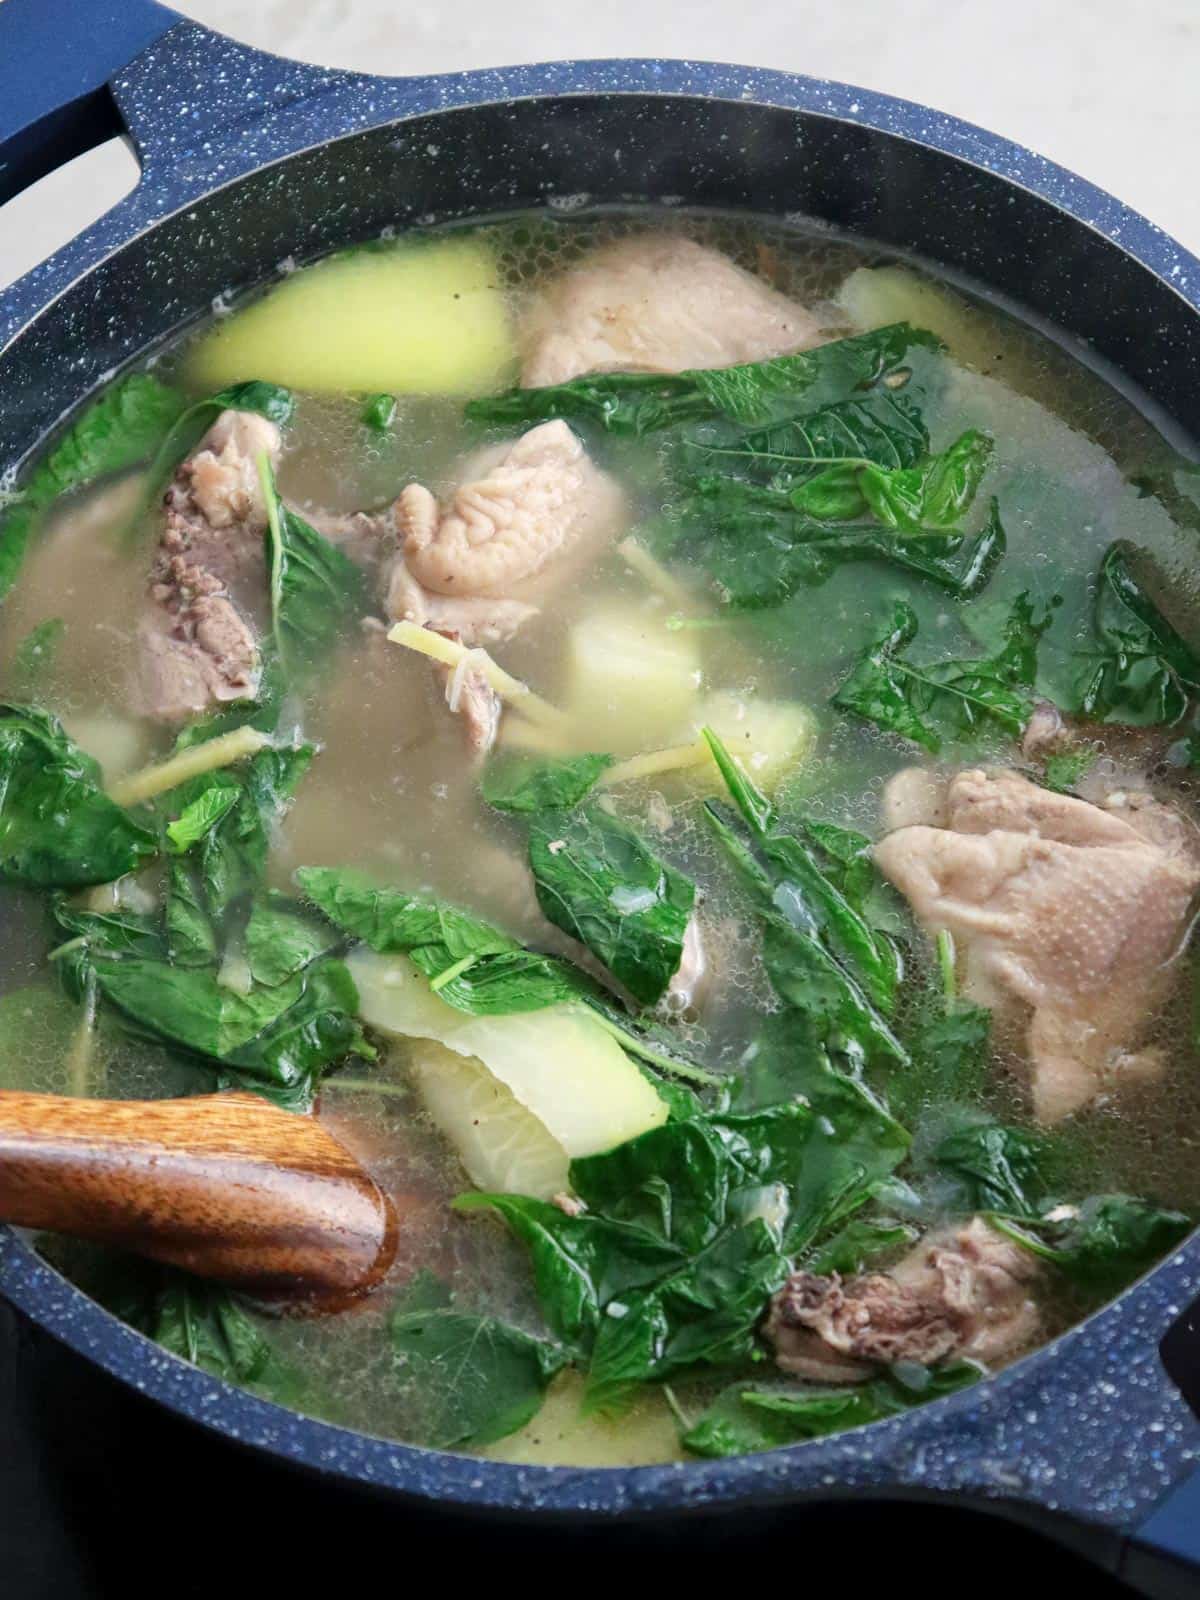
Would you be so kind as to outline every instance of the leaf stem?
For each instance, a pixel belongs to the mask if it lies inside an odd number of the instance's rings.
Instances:
[[[956,960],[955,942],[949,930],[943,929],[938,932],[936,944],[938,961],[944,1000],[948,1010],[957,997]]]
[[[331,1088],[344,1089],[352,1092],[373,1093],[385,1096],[406,1097],[411,1093],[407,1085],[335,1075],[323,1079],[320,1087],[322,1095]]]
[[[653,1049],[636,1035],[622,1028],[609,1017],[597,1009],[589,1008],[593,1018],[622,1045],[627,1052],[639,1057],[667,1074],[708,1087],[719,1086],[725,1082],[724,1076],[675,1057]]]
[[[465,956],[440,972],[428,982],[431,991],[436,993],[470,968],[477,964],[479,957],[474,954]]]

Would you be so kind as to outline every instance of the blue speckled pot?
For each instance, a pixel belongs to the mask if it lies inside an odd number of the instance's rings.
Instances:
[[[583,193],[595,201],[654,200],[804,215],[920,255],[1014,300],[1117,368],[1180,435],[1200,435],[1200,264],[1143,219],[1051,163],[970,126],[914,105],[829,83],[749,68],[670,61],[565,63],[401,81],[322,71],[242,48],[143,0],[4,0],[0,19],[0,201],[109,132],[127,127],[144,165],[139,187],[100,221],[0,297],[0,473],[18,466],[58,421],[120,365],[206,309],[216,294],[270,275],[280,262],[398,226],[543,204]],[[203,1426],[324,1474],[467,1512],[605,1519],[748,1507],[862,1494],[955,1498],[1043,1525],[1158,1592],[1197,1592],[1192,1560],[1200,1560],[1200,1429],[1159,1351],[1169,1327],[1175,1375],[1195,1360],[1187,1309],[1200,1290],[1200,1240],[1194,1239],[1113,1305],[985,1385],[869,1429],[745,1460],[620,1470],[532,1469],[424,1452],[302,1418],[211,1379],[124,1327],[75,1290],[12,1233],[0,1230],[0,1291],[36,1323],[124,1382]]]

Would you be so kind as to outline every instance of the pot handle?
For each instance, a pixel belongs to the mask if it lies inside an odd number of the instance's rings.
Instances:
[[[59,166],[126,129],[107,84],[111,77],[181,20],[178,14],[153,0],[2,0],[0,7],[0,73],[3,77],[3,93],[0,97],[0,205]]]

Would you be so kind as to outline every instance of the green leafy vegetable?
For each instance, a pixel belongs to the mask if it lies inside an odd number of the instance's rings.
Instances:
[[[534,814],[549,810],[573,808],[589,792],[615,759],[610,755],[597,753],[557,759],[502,754],[489,760],[481,781],[481,792],[486,802],[494,808],[509,812]]]
[[[706,728],[703,733],[750,836],[749,843],[740,838],[711,801],[705,805],[711,827],[756,899],[764,928],[764,960],[771,982],[783,1000],[804,1012],[825,1036],[840,1035],[857,1041],[868,1054],[906,1061],[906,1053],[885,1019],[894,1004],[899,969],[897,953],[886,933],[873,929],[837,885],[843,862],[828,871],[811,842],[779,829],[771,804],[730,756],[717,736]]]
[[[422,1445],[442,1449],[493,1442],[523,1427],[538,1412],[548,1381],[567,1363],[566,1352],[492,1317],[436,1309],[398,1312],[389,1323],[396,1378],[413,1398],[413,1425]]]
[[[1046,758],[1043,780],[1046,787],[1058,793],[1069,793],[1076,789],[1079,782],[1096,760],[1098,752],[1090,747],[1053,753]]]
[[[862,467],[858,473],[858,485],[868,508],[883,526],[912,533],[954,528],[971,507],[991,457],[994,441],[978,430],[968,430],[947,449],[916,466],[887,470],[878,466]]]
[[[437,983],[439,997],[459,1010],[482,1015],[531,1010],[595,994],[595,986],[565,962],[525,949],[501,930],[451,906],[376,885],[353,869],[300,868],[295,878],[307,898],[350,938],[362,940],[382,954],[407,954],[424,974]]]
[[[379,393],[369,397],[364,404],[360,416],[361,423],[375,433],[386,433],[391,427],[397,413],[397,402],[394,395],[386,393]]]
[[[923,1019],[910,1042],[910,1067],[892,1074],[888,1084],[888,1100],[901,1120],[910,1122],[932,1108],[977,1101],[986,1083],[990,1056],[991,1013],[985,1008],[958,1002]]]
[[[951,1209],[965,1214],[980,1211],[993,1211],[1019,1217],[1036,1216],[1042,1207],[1044,1140],[1022,1128],[989,1122],[981,1122],[958,1129],[941,1140],[932,1153],[931,1161],[941,1174],[954,1182],[955,1194]]]
[[[636,831],[597,807],[536,822],[529,837],[529,857],[539,904],[547,919],[582,943],[635,999],[647,1007],[657,1004],[681,963],[686,930],[695,905],[695,883],[657,858]]]
[[[271,986],[283,983],[321,957],[330,953],[342,942],[340,934],[323,919],[313,916],[303,905],[276,891],[269,891],[255,898],[245,930],[244,947],[251,975],[256,984]]]
[[[166,835],[175,851],[183,853],[206,837],[216,825],[239,800],[241,793],[240,787],[234,785],[212,784],[183,806],[178,817],[166,826]]]
[[[842,1389],[804,1386],[763,1388],[732,1384],[682,1436],[684,1447],[698,1456],[720,1458],[773,1449],[873,1422],[971,1385],[984,1375],[983,1369],[969,1362],[960,1362],[933,1369],[898,1367],[864,1384]]]
[[[892,1220],[856,1217],[849,1221],[805,1262],[805,1269],[814,1274],[825,1276],[835,1273],[848,1277],[861,1273],[877,1258],[901,1253],[916,1241],[919,1231],[910,1224]]]
[[[1160,1208],[1147,1201],[1120,1193],[1089,1197],[1080,1207],[1060,1207],[1035,1225],[995,1219],[997,1226],[1018,1242],[1058,1268],[1081,1289],[1098,1298],[1108,1298],[1180,1243],[1191,1232],[1193,1220],[1181,1212]]]
[[[219,1378],[245,1385],[264,1377],[272,1360],[271,1347],[253,1320],[228,1290],[181,1274],[172,1276],[157,1295],[153,1307],[144,1320],[145,1331],[166,1349]]]
[[[470,401],[465,412],[470,420],[491,424],[522,424],[554,418],[589,421],[616,435],[638,437],[679,424],[724,417],[749,427],[763,426],[806,410],[816,410],[871,386],[900,369],[910,351],[918,348],[939,350],[935,337],[902,323],[816,347],[800,354],[722,369],[685,371],[674,375],[623,373],[593,374],[551,387],[515,390]]]
[[[266,542],[274,647],[287,679],[298,679],[317,670],[337,639],[366,609],[365,579],[359,567],[339,548],[326,539],[280,500],[272,471],[264,453],[259,466],[268,515]]]
[[[133,870],[158,849],[154,834],[121,809],[102,791],[100,767],[71,740],[56,717],[36,708],[0,704],[0,878],[31,887],[75,887],[112,881]]]
[[[1134,578],[1130,564],[1132,546],[1119,542],[1109,547],[1100,566],[1095,613],[1095,630],[1105,650],[1098,663],[1088,663],[1079,696],[1079,708],[1089,719],[1126,725],[1152,725],[1176,723],[1185,713],[1190,693],[1200,688],[1200,660]]]
[[[833,697],[833,704],[917,743],[933,753],[941,751],[943,728],[961,740],[993,724],[1014,738],[1019,737],[1031,713],[1038,639],[1049,623],[1049,614],[1036,622],[1027,594],[1016,599],[1006,627],[1005,643],[995,655],[971,661],[955,660],[915,665],[903,655],[917,634],[917,616],[904,600],[896,601],[889,627],[869,649]]]
[[[10,671],[10,680],[14,688],[25,690],[35,685],[53,669],[58,649],[66,632],[66,623],[62,618],[54,617],[45,620],[32,629],[19,644],[14,654]]]
[[[28,548],[52,503],[59,497],[135,465],[149,457],[160,444],[180,412],[183,397],[148,373],[132,373],[117,381],[84,410],[25,483],[19,497],[0,518],[0,597],[8,592],[16,578]]]

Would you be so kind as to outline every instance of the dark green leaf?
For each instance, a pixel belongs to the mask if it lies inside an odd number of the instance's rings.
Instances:
[[[584,945],[631,995],[645,1006],[654,1006],[665,992],[682,959],[684,938],[696,899],[695,883],[654,855],[644,840],[630,827],[604,811],[594,807],[568,815],[558,814],[532,825],[529,840],[529,858],[540,908],[550,921]]]
[[[32,629],[19,644],[14,654],[10,672],[10,679],[14,688],[23,692],[35,687],[52,671],[59,646],[66,632],[66,623],[61,617],[47,619]]]
[[[212,784],[183,806],[175,820],[166,826],[166,836],[176,852],[183,853],[204,838],[237,802],[241,791],[237,786],[230,784]]]
[[[558,759],[537,758],[524,755],[507,755],[502,753],[489,761],[481,781],[483,800],[496,809],[518,813],[537,813],[549,810],[573,808],[590,790],[615,759],[609,754],[590,754]]]
[[[269,891],[255,898],[244,934],[244,947],[252,978],[256,984],[270,986],[281,984],[342,943],[341,935],[324,919],[314,916],[299,903],[275,891]]]
[[[280,501],[271,469],[265,459],[259,463],[268,513],[266,545],[274,645],[286,679],[295,681],[318,670],[339,637],[362,616],[367,607],[365,580],[361,569],[343,552]]]
[[[1119,542],[1109,547],[1100,566],[1095,613],[1095,629],[1104,651],[1100,658],[1085,664],[1078,709],[1089,719],[1126,725],[1173,724],[1186,712],[1189,693],[1200,687],[1200,660],[1133,576],[1130,564],[1133,547]]]
[[[864,1384],[842,1389],[807,1386],[760,1388],[741,1383],[729,1386],[700,1419],[683,1434],[682,1444],[695,1455],[720,1458],[774,1449],[870,1423],[969,1386],[983,1376],[983,1369],[967,1361],[929,1371],[922,1368],[896,1369]]]
[[[1192,1230],[1193,1220],[1182,1212],[1160,1208],[1149,1202],[1123,1194],[1093,1195],[1077,1208],[1058,1208],[1063,1214],[1054,1221],[1044,1220],[1035,1226],[998,1221],[997,1225],[1019,1242],[1051,1262],[1083,1290],[1098,1297],[1110,1297],[1176,1247]]]
[[[181,1274],[172,1276],[157,1296],[145,1330],[169,1351],[227,1381],[245,1385],[263,1377],[271,1360],[271,1347],[253,1320],[226,1289]]]
[[[1079,782],[1096,760],[1098,752],[1091,748],[1083,748],[1050,754],[1046,759],[1043,780],[1046,787],[1058,793],[1069,793],[1075,790]]]
[[[167,943],[172,962],[179,967],[208,967],[220,959],[221,941],[207,909],[196,869],[189,862],[174,860],[169,864],[164,916]]]
[[[520,1429],[538,1412],[548,1381],[566,1364],[566,1353],[492,1317],[468,1315],[444,1309],[393,1314],[390,1330],[397,1379],[412,1396],[415,1428],[423,1445],[441,1449],[490,1443]]]
[[[386,393],[379,393],[369,397],[364,404],[360,417],[361,422],[370,430],[377,433],[385,433],[390,429],[397,411],[397,403],[394,395]]]
[[[986,1008],[960,1003],[945,1011],[940,1008],[921,1022],[910,1042],[910,1066],[891,1075],[888,1084],[888,1097],[894,1111],[903,1121],[912,1122],[922,1113],[949,1105],[976,1103],[986,1084],[990,1057],[991,1014]]]
[[[860,1218],[855,1217],[847,1223],[805,1262],[805,1270],[817,1275],[826,1276],[836,1273],[849,1277],[859,1274],[881,1257],[899,1255],[918,1239],[918,1230],[912,1225],[892,1220]]]
[[[941,1175],[953,1181],[955,1193],[949,1208],[964,1215],[980,1211],[994,1211],[1017,1217],[1034,1217],[1042,1211],[1045,1197],[1044,1167],[1045,1140],[1018,1127],[984,1121],[958,1129],[940,1141],[929,1159]]]
[[[69,738],[56,718],[39,709],[0,704],[0,878],[34,887],[75,887],[112,881],[128,873],[157,851],[157,839],[102,792],[100,767]]]
[[[903,323],[825,344],[801,354],[721,369],[686,371],[672,375],[625,373],[591,374],[560,385],[518,390],[470,401],[465,410],[470,420],[492,424],[521,424],[554,418],[589,421],[616,435],[638,437],[679,424],[721,417],[755,428],[845,399],[899,370],[909,352],[916,348],[941,349],[935,337]]]
[[[869,510],[884,527],[913,533],[954,528],[970,509],[994,451],[991,438],[977,430],[968,430],[945,451],[916,466],[887,470],[880,466],[866,466],[858,472],[858,482]]]
[[[942,746],[942,728],[962,739],[993,724],[1014,738],[1019,737],[1031,712],[1038,639],[1049,623],[1049,614],[1035,622],[1027,594],[1016,599],[1006,627],[1005,643],[994,656],[971,661],[955,660],[916,665],[903,655],[917,633],[916,615],[906,601],[896,601],[889,627],[868,650],[834,696],[833,704],[913,741],[936,754]]]

